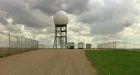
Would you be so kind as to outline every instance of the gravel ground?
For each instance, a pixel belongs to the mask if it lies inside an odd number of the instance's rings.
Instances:
[[[60,49],[41,49],[39,50],[38,50],[27,52],[26,53],[18,54],[6,57],[0,58],[0,75],[96,75],[96,71],[90,64],[90,63],[85,56],[85,52],[82,50],[78,50]]]

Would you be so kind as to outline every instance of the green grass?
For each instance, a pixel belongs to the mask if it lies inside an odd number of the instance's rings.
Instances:
[[[113,50],[101,51],[97,50],[99,51],[86,51],[86,55],[89,60],[90,60],[93,66],[97,69],[98,75],[140,75],[140,52],[128,51],[119,51],[121,50],[117,51]]]

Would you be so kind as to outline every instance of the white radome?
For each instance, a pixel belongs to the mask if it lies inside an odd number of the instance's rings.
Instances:
[[[57,25],[65,25],[63,24],[67,25],[69,20],[68,15],[66,12],[62,11],[58,11],[58,13],[57,11],[53,18],[54,20],[54,24]]]

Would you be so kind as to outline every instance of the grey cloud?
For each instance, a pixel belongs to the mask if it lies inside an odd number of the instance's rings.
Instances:
[[[97,5],[96,4],[91,6],[91,7],[90,11],[86,12],[79,16],[79,21],[83,22],[84,23],[90,24],[91,30],[91,35],[98,34],[104,34],[102,35],[110,34],[114,34],[123,30],[124,27],[126,27],[130,26],[135,22],[138,11],[135,7],[135,5],[132,1],[128,1],[128,0],[120,2],[120,3],[116,1],[112,0],[104,0],[103,3],[104,5],[101,4]],[[93,7],[95,8],[92,8]]]
[[[72,13],[78,15],[86,11],[88,11],[88,8],[89,0],[73,0],[75,1],[69,0],[70,1],[72,2],[68,2],[66,9],[67,12]]]
[[[109,42],[116,41],[122,41],[122,38],[119,36],[115,34],[110,34],[108,35],[98,35],[93,37],[95,38],[91,41],[94,41],[98,43],[108,42],[111,41]]]
[[[71,30],[75,32],[79,32],[78,33],[83,30],[83,25],[79,24],[78,25],[70,27],[68,25],[69,29],[70,30]]]
[[[7,24],[6,17],[7,15],[5,14],[7,13],[1,10],[0,11],[0,22],[3,24]]]
[[[6,15],[2,16],[0,16],[0,22],[6,24],[6,19],[3,17],[9,18],[9,17],[13,19],[15,25],[16,24],[23,24],[36,29],[38,32],[39,33],[43,33],[39,30],[45,28],[47,29],[49,33],[53,33],[54,32],[54,28],[53,23],[54,22],[50,21],[51,16],[58,10],[64,10],[74,16],[78,17],[78,21],[85,24],[90,25],[91,35],[100,34],[114,34],[121,31],[125,27],[131,26],[134,22],[136,20],[135,17],[140,14],[138,14],[137,9],[135,9],[135,5],[132,0],[121,0],[123,1],[119,3],[119,2],[112,0],[102,0],[102,3],[95,3],[90,5],[89,2],[89,0],[0,0],[0,10],[5,11],[6,13]],[[71,28],[69,29],[75,32],[79,33],[85,29],[80,27],[81,25],[78,25],[79,27]],[[42,14],[45,16],[47,16],[47,18],[41,18],[43,17],[38,15],[38,14]],[[36,12],[36,11],[40,11],[41,12]],[[34,30],[33,33],[35,32]]]
[[[34,9],[38,9],[50,15],[55,14],[55,12],[59,10],[63,10],[69,13],[74,14],[78,14],[83,13],[86,9],[87,11],[88,5],[88,1],[90,0],[36,0],[32,5],[32,6]]]
[[[31,27],[38,28],[42,28],[49,23],[46,22],[38,19],[40,17],[36,17],[34,13],[32,12],[35,12],[31,9],[30,8],[30,7],[25,4],[27,3],[25,3],[21,0],[0,0],[0,10],[2,10],[6,12],[7,12],[7,18],[10,17],[13,19],[15,24],[24,24]]]
[[[5,18],[0,15],[0,22],[3,24],[7,24],[7,22]]]
[[[16,33],[20,33],[21,31],[19,27],[15,25],[12,25],[8,26],[10,25],[5,25],[6,29],[8,32],[16,34]]]

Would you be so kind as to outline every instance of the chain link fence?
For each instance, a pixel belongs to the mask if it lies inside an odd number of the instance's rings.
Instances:
[[[105,48],[119,49],[140,49],[140,44],[136,44],[124,42],[107,42],[105,43],[101,43],[97,45],[97,48],[102,48],[100,49]]]
[[[0,32],[0,56],[3,56],[12,54],[22,52],[33,50],[34,50],[38,49],[39,43],[37,40],[26,38],[13,35],[5,33]]]

